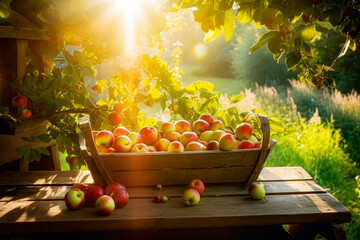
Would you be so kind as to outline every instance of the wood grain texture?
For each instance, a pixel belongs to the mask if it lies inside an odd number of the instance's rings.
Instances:
[[[0,189],[0,201],[14,201],[37,200],[63,200],[67,191],[71,190],[71,186],[13,186],[15,187],[2,186]],[[326,193],[325,190],[312,181],[293,181],[285,182],[267,182],[263,183],[267,195],[292,194],[324,193]],[[155,189],[155,187],[127,187],[127,191],[130,195],[130,199],[137,198],[149,198],[151,199],[155,196],[159,195],[163,196],[164,195],[171,198],[176,197],[180,198],[183,192],[187,187],[187,185],[181,185],[177,186],[165,186],[160,190]],[[202,197],[236,196],[247,196],[248,192],[247,188],[239,186],[238,184],[206,184],[205,192],[202,195]]]
[[[24,173],[8,171],[0,174],[0,186],[35,185],[71,185],[76,182],[83,182],[89,184],[94,183],[93,178],[90,171],[85,170],[83,171],[40,171],[22,172]],[[313,180],[311,176],[301,167],[264,167],[257,180],[257,181],[261,182],[278,181],[298,181]]]
[[[329,194],[325,193],[318,194],[274,195],[268,196],[266,200],[254,201],[245,196],[223,197],[203,197],[197,207],[185,207],[180,198],[174,198],[165,204],[158,204],[149,199],[132,199],[125,208],[117,209],[112,215],[105,217],[97,216],[95,208],[84,208],[80,211],[67,211],[64,201],[22,201],[0,202],[0,233],[44,232],[59,231],[83,231],[127,229],[148,229],[222,227],[257,225],[270,225],[298,223],[349,222],[351,217],[349,210]]]
[[[0,38],[6,38],[19,39],[38,40],[49,40],[49,36],[47,35],[46,31],[42,30],[36,30],[28,28],[17,27],[7,26],[0,26]]]

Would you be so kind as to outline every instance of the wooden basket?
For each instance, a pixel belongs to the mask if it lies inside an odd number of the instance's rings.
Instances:
[[[269,140],[270,134],[269,121],[264,115],[256,114],[260,121],[263,138],[262,148],[226,151],[181,152],[177,153],[162,152],[144,153],[98,153],[96,146],[93,139],[89,116],[81,118],[79,123],[80,129],[79,135],[80,147],[96,184],[104,186],[114,181],[122,183],[126,186],[155,186],[156,184],[169,185],[188,184],[193,178],[199,178],[205,183],[236,182],[243,186],[247,186],[257,179],[267,158],[276,144],[276,140]]]

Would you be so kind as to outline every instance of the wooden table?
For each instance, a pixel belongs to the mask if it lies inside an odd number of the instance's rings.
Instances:
[[[291,226],[292,234],[311,234],[321,230],[330,239],[335,236],[337,240],[345,237],[342,228],[343,223],[350,222],[351,218],[350,211],[346,208],[335,198],[315,183],[309,174],[302,167],[275,167],[263,169],[257,181],[264,184],[266,191],[266,199],[260,200],[250,200],[246,189],[235,184],[207,184],[199,205],[192,207],[183,206],[181,195],[187,186],[164,186],[162,190],[142,187],[127,188],[131,199],[125,208],[119,209],[109,216],[97,216],[95,208],[84,208],[78,211],[68,211],[63,200],[65,194],[75,182],[93,183],[90,171],[54,172],[5,172],[0,174],[0,234],[15,234],[23,236],[34,236],[20,234],[48,234],[56,231],[58,236],[63,236],[79,232],[88,232],[90,236],[96,236],[96,232],[101,232],[101,237],[111,232],[121,234],[125,233],[135,238],[141,233],[148,237],[154,234],[173,239],[180,239],[181,235],[209,234],[209,239],[237,237],[247,229],[252,234],[263,233],[270,238],[271,234],[279,234],[283,237],[279,227],[284,224],[299,224]],[[165,195],[171,197],[167,203],[154,203],[153,198],[157,195]],[[306,230],[297,233],[300,228]],[[289,235],[284,239],[292,239]],[[253,234],[249,239],[255,239]]]

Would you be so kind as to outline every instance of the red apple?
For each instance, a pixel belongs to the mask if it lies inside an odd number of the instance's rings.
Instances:
[[[158,195],[158,197],[157,195],[154,199],[154,202],[159,203],[162,201],[162,197]]]
[[[219,145],[221,150],[225,150],[228,151],[233,149],[236,143],[236,139],[235,138],[232,134],[226,133],[220,137]]]
[[[195,179],[191,180],[188,186],[188,188],[197,190],[198,191],[200,195],[204,192],[205,188],[205,186],[203,182],[199,179]]]
[[[202,132],[199,138],[201,140],[208,142],[211,140],[214,134],[214,132],[212,131],[204,131],[206,132]]]
[[[200,120],[198,120],[193,123],[193,128],[192,126],[193,132],[194,132],[199,136],[204,132],[210,130],[210,126],[208,122],[204,120],[198,119]]]
[[[143,140],[140,134],[135,132],[131,132],[128,136],[129,137],[131,141],[133,146],[139,143],[143,143]]]
[[[88,185],[86,193],[86,205],[90,207],[94,207],[97,199],[101,196],[104,195],[104,189],[102,187],[94,185]]]
[[[86,196],[85,198],[85,193],[81,190],[77,188],[72,188],[71,190],[67,192],[64,199],[67,207],[68,207],[69,210],[77,210],[83,207],[85,202]]]
[[[96,137],[96,135],[100,132],[98,131],[92,131],[92,133],[94,141],[95,141]]]
[[[210,114],[202,114],[199,119],[205,120],[210,125],[213,123],[214,119],[212,115]]]
[[[116,152],[114,148],[107,148],[104,153],[115,153]]]
[[[164,122],[161,126],[160,128],[163,133],[166,134],[171,132],[175,132],[176,130],[176,128],[174,124],[169,122]]]
[[[114,200],[111,197],[107,195],[102,195],[104,196],[99,197],[96,202],[95,205],[99,214],[104,215],[110,215],[115,209],[115,204]]]
[[[198,142],[191,142],[188,144],[187,145],[185,149],[185,151],[205,151],[206,149],[206,147],[202,144]]]
[[[146,126],[141,129],[140,132],[139,132],[142,138],[144,143],[148,145],[150,145],[155,142],[158,136],[158,130],[157,132],[156,128],[150,126]]]
[[[108,117],[109,121],[114,125],[118,125],[123,121],[123,117],[122,113],[116,112],[111,112]]]
[[[206,147],[207,147],[208,143],[205,141],[199,141],[199,143],[200,143]]]
[[[112,146],[114,141],[114,137],[112,133],[113,132],[111,132],[107,130],[102,130],[96,135],[95,142],[97,146],[102,146],[108,148]]]
[[[112,192],[114,192],[116,190],[126,190],[125,186],[122,184],[118,182],[113,182],[109,184],[108,184],[105,189],[105,194],[110,196]]]
[[[132,143],[129,137],[125,136],[126,135],[121,135],[116,138],[114,142],[114,149],[119,152],[126,152],[130,151],[132,147]]]
[[[149,150],[148,146],[143,143],[140,143],[136,144],[132,147],[131,152],[149,152]]]
[[[222,121],[220,120],[214,120],[212,124],[210,126],[210,130],[213,131],[220,130],[224,129],[224,125]]]
[[[206,150],[220,150],[219,142],[214,140],[213,140],[209,142],[208,142]]]
[[[255,144],[255,148],[262,148],[262,141],[260,141]]]
[[[178,141],[180,138],[180,134],[177,132],[169,132],[171,133],[166,133],[165,136],[165,138],[169,140],[170,141]]]
[[[185,132],[180,135],[180,141],[184,147],[186,147],[188,143],[193,142],[198,142],[198,137],[196,133],[192,132]]]
[[[120,102],[116,102],[115,104],[114,102],[113,109],[115,112],[121,112],[124,108],[124,103]]]
[[[244,149],[255,148],[255,144],[252,142],[248,140],[242,140],[239,145],[238,148],[239,149]]]
[[[86,185],[82,183],[76,183],[72,185],[72,189],[76,188],[81,190],[85,193],[87,189],[87,185]]]
[[[236,138],[240,140],[247,140],[252,134],[253,130],[250,124],[246,123],[241,123],[236,127],[235,134]]]
[[[226,133],[222,130],[215,130],[213,133],[213,135],[211,139],[212,140],[218,141],[219,142],[221,136],[225,134]]]
[[[122,189],[118,190],[116,190],[112,192],[110,196],[112,197],[115,203],[115,207],[118,208],[122,208],[126,206],[129,200],[129,195],[126,190]]]
[[[192,131],[192,127],[190,123],[188,121],[184,120],[179,120],[179,121],[175,123],[176,131],[177,132],[181,134],[185,132],[190,132]]]
[[[122,135],[128,136],[130,133],[130,132],[127,128],[123,127],[117,127],[113,132],[114,139],[115,138],[119,136]]]
[[[12,105],[17,108],[24,108],[26,106],[27,102],[27,100],[25,96],[17,96],[13,98],[12,101]]]
[[[22,109],[19,109],[18,113],[20,117],[25,118],[30,118],[32,114],[30,110],[25,108],[20,108]]]
[[[183,199],[184,204],[188,206],[193,206],[197,205],[200,201],[200,195],[198,191],[194,189],[189,189],[185,190],[182,197]]]
[[[174,141],[170,143],[168,148],[168,152],[183,152],[184,150],[184,146],[178,141]]]
[[[156,147],[152,146],[148,146],[149,152],[157,152],[157,151]]]
[[[153,143],[153,147],[154,146],[160,151],[167,151],[168,147],[171,142],[167,139],[165,138],[161,138],[158,140],[154,142],[156,143]]]

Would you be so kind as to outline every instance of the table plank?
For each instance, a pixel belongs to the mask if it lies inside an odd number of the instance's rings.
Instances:
[[[0,174],[0,186],[35,185],[71,185],[76,182],[83,182],[89,184],[93,183],[90,171],[32,171],[30,172],[5,172]],[[311,176],[301,167],[267,167],[262,170],[259,177],[258,181],[262,182],[273,181],[295,181],[312,180]]]
[[[0,189],[0,201],[35,200],[63,200],[66,192],[71,189],[71,186],[15,186],[11,187],[3,186]],[[278,182],[263,182],[267,195],[284,194],[298,194],[319,193],[323,193],[327,192],[313,181],[291,181],[287,182],[282,181]],[[187,186],[185,185],[181,185],[179,186],[164,186],[164,188],[160,190],[149,187],[132,187],[126,188],[131,198],[152,198],[158,195],[164,195],[170,197],[180,197]],[[248,194],[247,188],[241,187],[237,184],[206,184],[206,190],[203,194],[203,196],[247,196]]]
[[[20,201],[0,202],[0,233],[15,233],[63,231],[83,231],[131,229],[151,229],[221,227],[288,224],[295,223],[316,223],[339,222],[349,222],[351,217],[350,211],[346,208],[334,197],[326,193],[317,194],[269,195],[266,200],[252,200],[245,196],[213,197],[203,197],[198,205],[194,207],[185,207],[181,198],[174,198],[165,204],[154,203],[151,199],[132,199],[125,208],[116,210],[113,214],[105,217],[97,216],[95,208],[84,208],[79,211],[67,211],[64,201]]]

